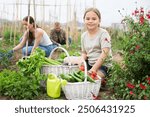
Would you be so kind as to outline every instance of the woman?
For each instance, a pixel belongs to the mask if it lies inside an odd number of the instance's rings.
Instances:
[[[84,23],[86,27],[87,31],[82,34],[81,39],[81,43],[82,53],[81,55],[83,60],[86,60],[87,62],[89,72],[96,72],[101,78],[105,78],[107,74],[108,70],[108,67],[112,64],[110,63],[111,53],[111,39],[108,33],[105,29],[100,28],[101,16],[101,15],[98,9],[94,8],[90,8],[85,11],[83,19],[84,19]]]
[[[56,47],[58,46],[54,44],[53,44],[46,32],[42,29],[38,27],[35,23],[34,19],[30,16],[25,16],[27,17],[23,18],[22,24],[26,26],[27,30],[25,31],[20,43],[15,47],[14,47],[12,51],[16,51],[20,49],[22,49],[23,56],[28,56],[33,53],[34,49],[38,47],[45,51],[46,58],[47,57],[49,56],[51,51]],[[27,54],[26,51],[26,42],[28,41]]]

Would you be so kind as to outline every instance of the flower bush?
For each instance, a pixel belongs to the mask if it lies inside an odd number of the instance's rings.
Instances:
[[[128,28],[127,32],[125,32],[125,36],[124,40],[123,49],[124,54],[123,59],[124,64],[122,65],[115,63],[114,64],[111,71],[111,78],[109,78],[108,82],[111,88],[112,86],[114,93],[114,97],[117,99],[150,99],[150,10],[146,13],[143,8],[138,9],[138,8],[132,13],[132,17],[130,16],[126,16],[124,20]]]

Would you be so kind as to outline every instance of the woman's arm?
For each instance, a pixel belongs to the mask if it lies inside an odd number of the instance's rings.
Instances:
[[[22,39],[20,43],[12,49],[14,50],[12,51],[16,51],[22,48],[23,48],[23,47],[25,44],[27,40],[28,35],[28,31],[26,31],[22,37]]]
[[[37,29],[35,33],[35,40],[31,53],[33,53],[36,47],[37,48],[38,47],[42,38],[43,34],[43,33],[42,29]]]
[[[110,48],[104,48],[103,47],[102,52],[100,56],[96,62],[90,70],[90,71],[97,72],[97,71],[102,65],[105,60],[108,56],[108,54],[110,50]]]

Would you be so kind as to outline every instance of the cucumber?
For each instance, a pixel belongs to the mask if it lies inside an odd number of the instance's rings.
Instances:
[[[67,77],[69,82],[75,82],[75,79],[71,76],[68,74],[65,76]]]
[[[74,75],[73,74],[69,74],[78,82],[82,82],[82,80]]]
[[[84,81],[84,77],[77,73],[78,72],[73,72],[74,76],[78,77],[79,78],[83,81]]]
[[[87,80],[90,82],[95,83],[95,79],[94,81],[90,76],[87,75]]]
[[[87,74],[87,81],[95,83],[95,80],[94,80],[89,76]],[[79,73],[84,79],[84,72],[80,71]]]

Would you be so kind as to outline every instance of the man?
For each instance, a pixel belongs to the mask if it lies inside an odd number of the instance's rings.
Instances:
[[[50,37],[53,41],[57,43],[62,45],[66,44],[66,33],[62,28],[61,30],[61,26],[59,22],[55,22],[54,27],[55,28],[51,30]]]

